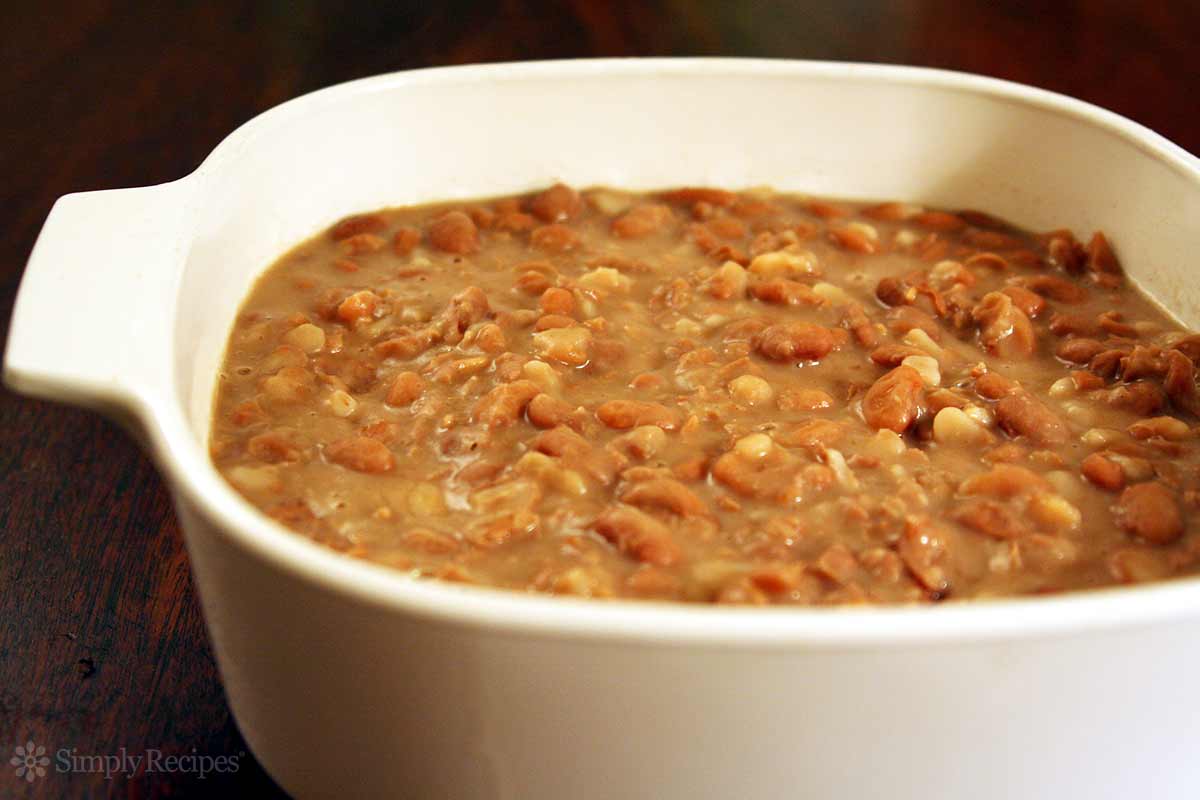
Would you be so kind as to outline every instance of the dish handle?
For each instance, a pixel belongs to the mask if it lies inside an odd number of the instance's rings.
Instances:
[[[4,357],[3,374],[5,385],[22,394],[93,408],[120,417],[133,410],[149,391],[171,378],[169,349],[173,334],[174,307],[184,243],[180,233],[185,212],[183,180],[158,186],[68,194],[56,201],[38,237],[21,280]]]

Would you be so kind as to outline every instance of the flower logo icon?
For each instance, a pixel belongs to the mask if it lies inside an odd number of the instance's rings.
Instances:
[[[42,746],[35,746],[34,742],[30,740],[23,745],[18,745],[14,751],[14,755],[10,760],[10,764],[16,768],[15,775],[19,778],[23,778],[31,784],[35,779],[46,776],[46,768],[50,763],[50,759],[45,755],[46,749]]]

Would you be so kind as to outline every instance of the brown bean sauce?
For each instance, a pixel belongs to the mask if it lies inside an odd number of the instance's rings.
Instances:
[[[557,185],[535,195],[395,209],[351,217],[287,253],[260,278],[235,322],[217,392],[211,451],[218,469],[251,503],[300,534],[350,555],[425,576],[543,593],[749,604],[897,603],[1054,592],[1195,573],[1199,557],[1196,365],[1200,342],[1129,285],[1102,233],[1082,244],[1066,230],[1032,235],[979,212],[826,201],[776,193],[691,189],[645,194]]]

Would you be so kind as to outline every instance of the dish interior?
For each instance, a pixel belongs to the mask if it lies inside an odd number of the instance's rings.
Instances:
[[[949,212],[893,202],[863,206],[773,193],[686,189],[644,195],[556,185],[534,195],[392,210],[347,218],[284,255],[256,285],[235,326],[216,404],[212,457],[244,496],[287,526],[338,550],[420,575],[555,594],[761,604],[897,603],[1054,592],[1190,574],[1200,551],[1185,529],[1200,486],[1189,441],[1200,402],[1194,375],[1200,344],[1127,284],[1103,234],[1082,245],[1066,232],[1030,236],[978,211]]]
[[[1005,96],[992,84],[976,95],[952,80],[926,75],[781,66],[707,64],[698,69],[664,65],[579,70],[567,81],[560,71],[500,71],[483,83],[470,75],[432,72],[375,79],[341,91],[304,98],[249,124],[219,149],[196,177],[195,235],[186,256],[177,308],[175,387],[198,444],[207,440],[214,378],[237,306],[265,264],[294,242],[351,211],[391,205],[525,191],[558,179],[581,185],[608,184],[638,189],[702,183],[739,187],[771,184],[782,190],[856,198],[901,197],[932,206],[981,207],[1031,229],[1064,226],[1080,231],[1103,228],[1117,244],[1129,275],[1189,324],[1196,324],[1195,294],[1179,267],[1199,233],[1194,178],[1114,130],[1099,127],[1076,111],[1051,108],[1039,97]],[[486,128],[468,123],[474,114],[490,118]],[[528,118],[543,122],[536,134],[530,132]]]

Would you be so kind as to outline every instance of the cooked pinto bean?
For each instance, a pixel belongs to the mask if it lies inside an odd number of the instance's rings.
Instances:
[[[529,214],[514,210],[510,210],[499,213],[495,222],[495,229],[507,232],[522,232],[527,231],[536,226],[537,222],[536,218]]]
[[[1046,309],[1046,302],[1041,296],[1020,286],[1008,286],[1002,290],[1012,301],[1018,310],[1031,319],[1035,319]]]
[[[904,564],[924,588],[938,597],[945,595],[952,591],[959,578],[955,562],[956,541],[954,531],[925,518],[911,518],[906,521],[897,546],[897,551]]]
[[[576,305],[573,295],[566,289],[551,287],[543,292],[539,301],[539,306],[544,313],[569,316],[574,313]]]
[[[891,344],[886,344],[872,351],[870,358],[873,362],[881,366],[890,367],[898,366],[904,359],[913,356],[925,356],[925,351],[907,345]]]
[[[560,426],[536,436],[530,443],[533,450],[549,455],[571,460],[583,458],[591,454],[593,449],[591,444],[579,434],[565,427]]]
[[[935,441],[946,446],[977,447],[991,443],[995,439],[984,425],[959,408],[951,406],[946,406],[937,411],[933,424],[933,434]]]
[[[623,400],[613,400],[602,404],[596,411],[597,418],[610,428],[625,430],[646,425],[653,425],[669,431],[677,428],[680,423],[680,414],[658,403]]]
[[[576,325],[576,320],[570,317],[557,314],[547,314],[538,318],[534,325],[534,331],[539,332],[552,329],[572,327]]]
[[[834,399],[826,392],[816,389],[795,389],[778,393],[777,404],[782,411],[814,411],[826,409],[833,407],[835,403]]]
[[[515,288],[527,294],[536,295],[543,294],[550,286],[550,279],[545,275],[535,271],[530,270],[523,273],[518,277],[514,284]]]
[[[992,400],[997,400],[1020,391],[1020,387],[1014,382],[995,372],[988,371],[978,376],[975,381],[975,390],[981,397]]]
[[[387,224],[386,220],[379,214],[363,214],[345,218],[331,228],[330,237],[336,241],[344,240],[363,233],[376,233],[386,228]]]
[[[995,497],[1008,498],[1018,495],[1049,491],[1050,487],[1046,480],[1036,473],[1024,467],[1006,464],[997,464],[987,472],[977,474],[963,481],[959,488],[959,493],[967,495],[985,495]]]
[[[1177,408],[1194,416],[1200,416],[1200,395],[1197,391],[1194,365],[1192,361],[1178,349],[1171,349],[1165,353],[1167,369],[1163,385],[1166,392],[1172,402]]]
[[[673,215],[669,206],[656,204],[649,204],[636,207],[612,222],[612,230],[615,235],[621,238],[632,239],[645,237],[657,232],[666,225]]]
[[[700,516],[711,516],[711,512],[702,500],[684,484],[671,478],[653,478],[634,483],[621,493],[620,498],[623,502],[643,508],[666,510],[683,517]]]
[[[1120,267],[1110,245],[1102,232],[1097,231],[1093,235],[1087,247],[1087,263],[1088,269],[1096,273],[1115,275],[1121,274]]]
[[[1083,338],[1070,338],[1063,342],[1058,348],[1056,352],[1057,357],[1075,364],[1088,364],[1098,355],[1106,350],[1106,346],[1102,343],[1093,339]]]
[[[267,463],[298,461],[301,456],[300,448],[289,434],[278,431],[269,431],[250,438],[247,443],[247,451],[250,456]]]
[[[1122,321],[1124,316],[1119,312],[1112,309],[1101,313],[1097,317],[1097,323],[1102,330],[1113,336],[1131,339],[1136,339],[1139,335],[1137,328]]]
[[[309,399],[313,393],[313,375],[307,370],[301,367],[284,367],[262,381],[261,388],[266,398],[273,403],[281,405],[300,404]]]
[[[358,436],[331,442],[324,447],[324,455],[331,462],[355,471],[374,474],[388,472],[394,469],[395,458],[385,445],[376,439],[364,436]]]
[[[507,342],[503,330],[496,323],[486,323],[479,327],[473,341],[474,345],[484,352],[491,354],[500,354],[506,350]]]
[[[908,285],[898,278],[890,276],[881,279],[876,286],[875,294],[878,300],[888,306],[901,306],[913,302],[917,296],[917,292],[915,288]]]
[[[1194,334],[1183,337],[1172,342],[1171,347],[1187,356],[1195,364],[1200,362],[1200,334]]]
[[[1157,480],[1128,487],[1121,495],[1114,510],[1117,523],[1120,527],[1133,535],[1155,544],[1166,544],[1180,537],[1184,530],[1182,515],[1174,494],[1164,485]]]
[[[792,426],[783,427],[775,431],[775,440],[780,444],[790,447],[825,448],[835,444],[846,435],[846,428],[844,424],[830,420],[814,419]]]
[[[757,499],[776,504],[791,504],[803,496],[805,489],[802,471],[796,471],[796,460],[782,448],[776,447],[769,437],[762,434],[752,434],[737,441],[733,449],[723,454],[713,463],[711,473],[713,478],[742,497]]]
[[[1191,429],[1187,424],[1177,418],[1166,416],[1161,416],[1137,421],[1127,428],[1128,433],[1136,439],[1160,438],[1172,441],[1178,441],[1188,438],[1191,434]]]
[[[230,419],[234,426],[241,428],[265,422],[267,417],[260,404],[254,400],[247,400],[234,407],[230,415]]]
[[[578,193],[573,189],[563,184],[558,183],[538,194],[530,202],[530,211],[541,220],[548,223],[555,223],[568,220],[578,215],[582,207],[582,201]]]
[[[913,222],[923,227],[940,231],[956,231],[966,227],[966,222],[959,216],[951,213],[938,211],[923,211],[912,217]]]
[[[337,308],[337,317],[342,321],[353,323],[363,318],[370,317],[378,306],[379,298],[375,293],[368,290],[364,290],[353,294],[342,301]]]
[[[711,296],[718,299],[727,299],[743,295],[746,289],[747,281],[745,269],[739,264],[734,261],[726,261],[709,280],[705,283],[704,287]]]
[[[490,312],[490,305],[485,292],[477,286],[471,286],[452,297],[446,309],[442,312],[441,319],[447,331],[455,336],[460,337],[469,327],[485,318]]]
[[[355,256],[378,251],[384,247],[386,242],[383,238],[370,233],[360,233],[343,240],[343,249],[348,255]]]
[[[594,521],[593,527],[599,534],[612,543],[620,550],[636,560],[659,566],[671,566],[681,559],[681,552],[667,527],[649,514],[628,506],[617,506],[605,512]]]
[[[815,305],[819,303],[820,299],[808,285],[799,282],[785,279],[774,279],[755,283],[751,288],[751,294],[757,299],[763,302],[780,305],[797,305],[802,304]]]
[[[414,227],[408,226],[402,226],[395,233],[393,239],[393,249],[396,255],[403,257],[409,255],[416,247],[420,243],[421,237],[420,231]]]
[[[543,393],[537,395],[531,400],[526,409],[526,413],[530,422],[538,428],[553,428],[567,423],[573,411],[571,405]]]
[[[1105,384],[1104,379],[1099,376],[1089,372],[1081,370],[1073,370],[1070,374],[1070,378],[1077,391],[1088,391],[1102,388]]]
[[[1123,349],[1106,349],[1094,357],[1088,364],[1088,369],[1106,380],[1110,380],[1117,377],[1121,363],[1128,355],[1128,351]]]
[[[1082,475],[1093,484],[1100,488],[1110,491],[1118,491],[1124,487],[1125,481],[1124,473],[1119,465],[1099,453],[1092,453],[1081,462]]]
[[[1058,336],[1073,336],[1094,337],[1101,333],[1100,327],[1096,318],[1088,315],[1071,313],[1056,312],[1051,315],[1049,322],[1049,328],[1052,333]]]
[[[942,331],[937,321],[928,314],[914,307],[907,306],[895,308],[887,314],[889,321],[888,326],[895,336],[901,336],[913,330],[918,329],[922,331],[935,342],[941,341]]]
[[[877,235],[873,236],[874,229],[861,223],[853,225],[831,228],[829,234],[832,241],[842,248],[858,253],[870,254],[875,253],[878,249]]]
[[[1009,295],[999,292],[993,292],[986,295],[972,312],[972,316],[980,326],[980,339],[991,354],[1012,359],[1024,359],[1033,355],[1036,348],[1036,334],[1028,316],[1015,304]]]
[[[536,384],[527,380],[519,380],[513,382],[499,385],[482,398],[476,406],[474,413],[476,420],[488,428],[493,428],[511,425],[517,422],[532,399],[541,393],[541,388]]]
[[[1154,414],[1166,406],[1166,396],[1161,388],[1156,384],[1148,381],[1140,380],[1131,383],[1115,387],[1106,394],[1107,400],[1112,406],[1125,409],[1140,416],[1145,416]]]
[[[1021,391],[1006,396],[997,401],[995,408],[996,419],[1004,430],[1013,436],[1022,436],[1041,446],[1050,446],[1061,445],[1068,439],[1069,431],[1065,423],[1044,404],[1027,392]]]
[[[425,352],[438,338],[432,331],[423,330],[417,332],[407,333],[384,340],[375,345],[374,350],[381,358],[388,358],[411,359]]]
[[[1080,303],[1087,299],[1087,291],[1077,284],[1060,277],[1051,275],[1039,275],[1022,280],[1024,288],[1055,301],[1071,304]]]
[[[1118,370],[1123,379],[1127,381],[1150,377],[1158,377],[1164,375],[1167,369],[1167,365],[1161,348],[1153,347],[1135,346],[1129,353],[1120,360]]]
[[[716,207],[729,207],[739,200],[737,193],[719,189],[707,187],[685,187],[663,193],[663,199],[673,203],[688,205],[702,202]]]
[[[752,343],[755,349],[768,358],[775,360],[818,361],[827,355],[834,347],[834,337],[829,329],[811,323],[801,322],[790,322],[769,326],[753,337]]]
[[[578,243],[578,236],[571,227],[556,223],[539,227],[533,230],[530,235],[530,244],[540,250],[552,253],[559,253],[568,251],[576,247]]]
[[[912,367],[901,365],[879,378],[867,392],[863,400],[863,416],[869,426],[876,429],[888,429],[902,434],[912,425],[920,412],[924,397],[924,384],[920,374]]]
[[[753,375],[741,375],[730,382],[729,387],[731,397],[738,404],[744,406],[755,406],[770,402],[774,397],[774,390],[768,382],[761,378]]]
[[[580,366],[589,362],[593,341],[593,334],[585,327],[554,327],[534,333],[533,344],[536,354],[573,366]]]
[[[852,332],[857,343],[865,348],[873,348],[878,346],[880,335],[879,330],[866,313],[861,304],[856,302],[849,302],[844,309],[843,324]]]
[[[460,211],[451,211],[434,220],[428,230],[429,241],[436,249],[449,253],[461,255],[475,252],[480,246],[477,226],[468,215]]]
[[[1074,274],[1082,270],[1086,256],[1085,252],[1073,235],[1068,231],[1058,231],[1050,234],[1047,249],[1051,263],[1059,266],[1067,272]]]
[[[711,220],[706,227],[714,234],[724,239],[731,240],[741,239],[747,235],[747,226],[740,220],[729,217],[719,217]]]
[[[1029,534],[1029,528],[1017,513],[1001,502],[989,499],[975,499],[963,503],[952,515],[956,521],[975,531],[997,539],[1015,539]]]
[[[411,404],[421,396],[425,387],[425,382],[417,373],[410,371],[405,371],[398,374],[391,385],[386,400],[387,404],[395,406],[406,406]]]

